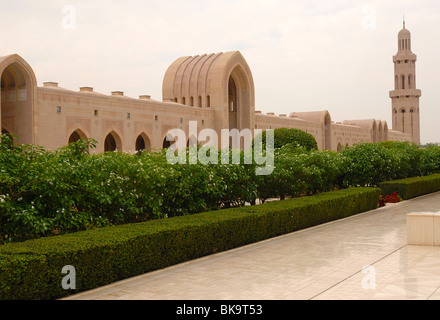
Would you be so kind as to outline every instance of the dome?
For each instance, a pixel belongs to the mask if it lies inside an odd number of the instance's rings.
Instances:
[[[163,83],[163,97],[164,101],[176,100],[180,102],[184,97],[186,101],[191,98],[195,99],[194,105],[198,98],[209,96],[213,98],[212,94],[219,93],[217,88],[222,88],[222,84],[227,83],[232,71],[242,70],[242,73],[236,74],[237,78],[235,80],[243,83],[243,89],[248,84],[250,90],[254,92],[253,78],[249,66],[239,51],[231,51],[231,52],[212,54],[208,54],[179,58],[169,67],[165,75]]]
[[[399,35],[399,39],[401,39],[406,38],[406,39],[411,37],[411,35],[410,31],[404,28],[405,29],[403,29],[400,31],[398,37]]]
[[[399,39],[407,39],[411,38],[411,34],[409,30],[407,30],[405,24],[405,20],[403,24],[403,29],[400,31],[398,35]]]
[[[410,53],[411,51],[411,35],[410,31],[406,29],[405,23],[405,19],[403,22],[403,29],[399,32],[398,37],[398,52],[401,53]]]

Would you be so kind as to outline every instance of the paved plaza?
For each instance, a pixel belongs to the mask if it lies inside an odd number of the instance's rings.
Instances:
[[[440,193],[435,193],[368,212],[352,217],[199,259],[161,270],[153,272],[69,297],[69,300],[253,300],[295,300],[324,299],[328,300],[411,299],[440,299],[440,247],[407,246],[406,214],[416,212],[440,212]]]

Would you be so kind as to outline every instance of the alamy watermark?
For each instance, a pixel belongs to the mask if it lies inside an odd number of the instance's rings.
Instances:
[[[61,23],[62,28],[66,30],[72,30],[76,29],[77,25],[76,20],[76,8],[72,5],[66,5],[64,6],[63,6],[61,11],[63,15],[64,15],[62,20]]]
[[[76,290],[76,270],[73,266],[69,265],[67,265],[62,268],[62,274],[67,274],[62,280],[61,284],[63,289],[66,290]]]
[[[189,140],[186,134],[182,129],[173,129],[167,132],[166,140],[172,143],[167,150],[166,155],[168,163],[173,164],[195,164],[199,163],[204,164],[232,164],[236,165],[241,164],[241,148],[243,145],[244,155],[244,164],[256,164],[256,175],[270,175],[274,169],[274,130],[267,130],[265,142],[263,144],[262,129],[254,129],[255,139],[250,129],[245,129],[241,131],[237,129],[222,129],[219,137],[217,131],[213,129],[206,129],[202,130],[198,134],[197,125],[197,121],[189,121]],[[198,143],[205,143],[202,147],[198,148]],[[189,141],[189,145],[188,158],[186,149]],[[221,145],[219,153],[218,146]],[[265,145],[265,150],[262,149]]]
[[[374,266],[368,265],[362,269],[362,274],[366,275],[362,278],[362,288],[365,290],[376,290],[376,270]]]
[[[367,4],[362,7],[362,26],[364,30],[375,30],[376,28],[376,10],[374,6]]]

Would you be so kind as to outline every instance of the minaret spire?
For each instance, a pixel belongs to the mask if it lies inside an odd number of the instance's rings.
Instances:
[[[395,86],[394,90],[389,93],[392,100],[392,112],[393,130],[409,135],[411,137],[411,141],[420,144],[420,122],[419,99],[421,96],[421,91],[416,88],[416,66],[417,56],[411,50],[411,33],[406,27],[406,20],[403,16],[403,28],[398,35],[398,53],[393,57],[394,67],[394,80]]]

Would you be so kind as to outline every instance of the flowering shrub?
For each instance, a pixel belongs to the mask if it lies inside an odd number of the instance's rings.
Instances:
[[[375,186],[380,182],[393,179],[395,177],[398,170],[395,165],[398,160],[397,156],[390,150],[380,144],[362,143],[350,148],[345,148],[342,153],[347,159],[347,166],[343,173],[342,181],[341,182],[343,187],[354,186]]]
[[[421,149],[408,143],[394,143],[360,144],[340,152],[324,151],[287,144],[275,149],[273,174],[265,176],[255,175],[256,163],[246,164],[243,160],[246,154],[240,150],[241,164],[203,164],[173,165],[168,163],[165,150],[151,153],[146,152],[137,155],[116,152],[94,155],[89,152],[97,142],[92,140],[82,140],[52,152],[40,147],[31,145],[14,145],[10,137],[5,135],[0,137],[0,243],[5,243],[96,228],[186,215],[255,203],[258,198],[263,202],[270,198],[280,198],[304,196],[354,186],[377,186],[380,182],[420,175],[425,175],[440,171],[440,148]]]
[[[390,176],[390,179],[395,180],[422,175],[425,175],[423,166],[421,166],[421,162],[424,151],[418,146],[412,143],[408,142],[387,141],[378,143],[381,146],[392,152],[394,156],[393,168],[394,168],[393,172],[394,176]]]
[[[440,171],[440,148],[422,149],[417,145],[407,142],[396,142],[388,141],[377,143],[361,143],[349,148],[344,149],[342,153],[346,158],[346,162],[347,168],[340,177],[341,181],[340,186],[346,187],[353,186],[376,186],[380,183],[386,181],[404,179],[410,177],[425,176]]]
[[[440,172],[440,147],[429,147],[431,148],[423,149],[419,149],[421,150],[420,159],[420,163],[417,165],[420,169],[420,176],[424,176]]]
[[[11,141],[6,138],[0,140],[0,242],[9,242],[79,231],[99,227],[123,224],[197,213],[228,207],[241,206],[256,199],[255,169],[253,165],[172,165],[167,162],[165,151],[137,155],[115,152],[93,155],[88,152],[96,145],[94,140],[79,141],[53,152],[35,146],[25,145],[11,146]]]
[[[402,201],[402,198],[397,194],[399,193],[395,192],[389,195],[385,195],[385,197],[382,193],[379,203],[379,207],[382,207],[386,205],[386,203],[397,203]]]
[[[317,150],[318,146],[316,141],[312,135],[301,130],[292,128],[278,128],[274,130],[274,145],[275,149],[281,148],[287,145],[289,145],[294,148],[303,148],[307,150]],[[265,150],[266,135],[266,131],[262,131],[262,142]]]
[[[258,198],[264,202],[266,199],[279,197],[283,199],[286,197],[295,197],[303,195],[308,195],[333,190],[337,185],[337,179],[344,167],[344,163],[345,159],[342,154],[330,151],[321,151],[313,150],[309,151],[303,148],[297,147],[293,148],[288,145],[275,150],[275,167],[274,171],[271,175],[259,177],[257,185],[257,190]]]

